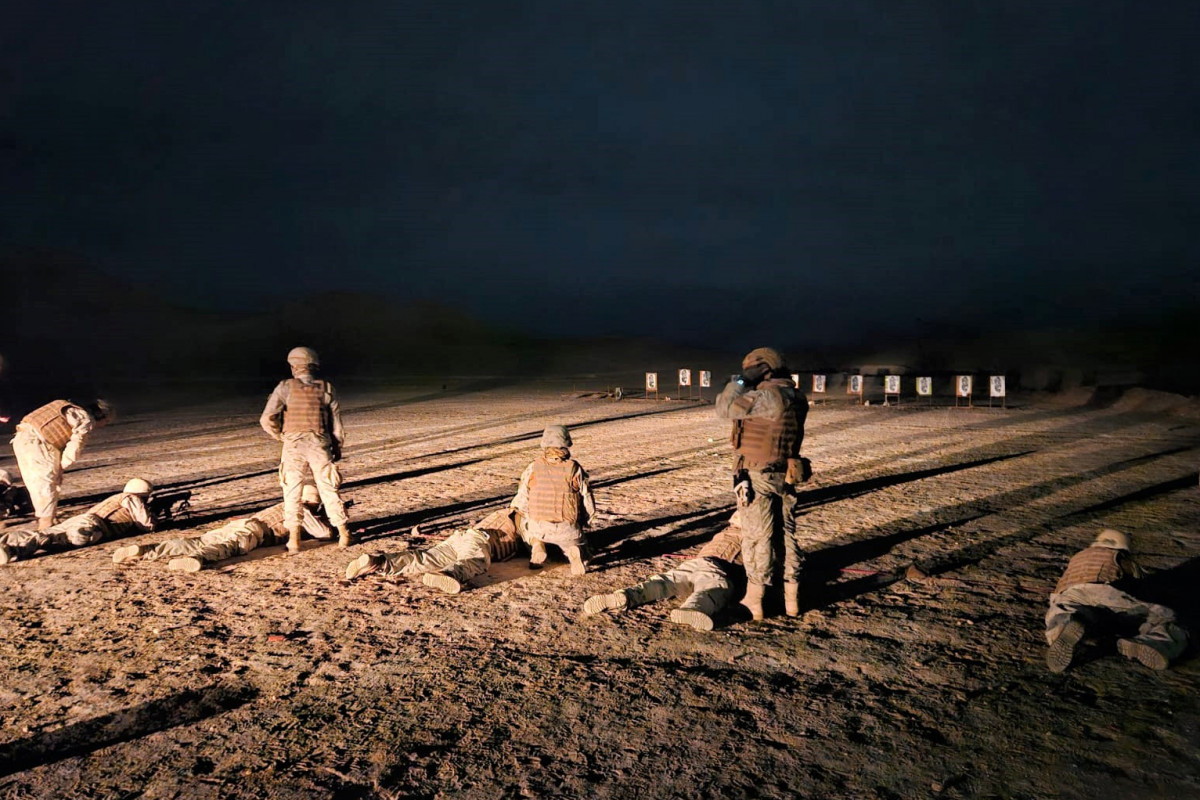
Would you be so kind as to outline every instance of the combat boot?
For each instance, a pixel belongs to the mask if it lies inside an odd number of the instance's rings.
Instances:
[[[337,526],[338,534],[338,547],[343,549],[349,547],[353,542],[351,534],[346,523]]]
[[[547,557],[547,554],[544,543],[536,539],[531,541],[530,545],[531,549],[529,564],[529,569],[541,569]]]
[[[294,555],[300,553],[301,543],[301,532],[299,528],[288,530],[288,540],[286,544],[287,555]]]
[[[143,545],[128,545],[117,548],[113,553],[112,558],[114,564],[119,564],[134,560],[139,559],[145,549]]]
[[[585,602],[583,610],[586,617],[606,611],[625,611],[628,606],[628,595],[622,590],[613,593],[589,597]]]
[[[456,594],[460,592],[462,587],[461,583],[449,574],[445,573],[427,573],[422,576],[422,582],[426,585],[448,594]]]
[[[739,602],[748,609],[751,614],[754,621],[760,621],[764,619],[762,602],[764,593],[764,585],[748,582],[744,598]]]
[[[51,527],[54,523],[54,517],[37,517],[36,531],[43,531]]]
[[[588,570],[582,554],[581,548],[577,546],[568,546],[564,551],[570,563],[570,573],[574,576],[584,576]]]
[[[670,616],[671,621],[676,623],[689,625],[694,629],[698,631],[709,631],[713,630],[714,624],[713,618],[709,615],[697,609],[691,608],[677,608],[671,611]]]
[[[1152,646],[1132,639],[1123,638],[1118,640],[1117,648],[1121,655],[1133,659],[1154,670],[1165,670],[1168,666],[1169,662],[1166,656]]]
[[[16,560],[15,555],[11,554],[8,548],[4,545],[0,545],[0,565],[4,565]]]
[[[784,582],[784,592],[785,612],[787,616],[792,617],[798,616],[800,612],[799,597],[799,586],[798,582]]]
[[[193,557],[178,557],[170,560],[168,564],[168,570],[175,571],[192,573],[200,571],[203,566],[202,562],[197,558]]]
[[[1046,654],[1046,663],[1049,670],[1055,673],[1060,673],[1064,671],[1070,666],[1075,654],[1076,647],[1086,634],[1086,630],[1083,624],[1076,620],[1072,620],[1064,625],[1058,637],[1049,647]]]
[[[385,560],[383,556],[378,554],[363,554],[354,560],[347,566],[345,574],[347,580],[353,580],[364,575],[379,571],[383,565]]]

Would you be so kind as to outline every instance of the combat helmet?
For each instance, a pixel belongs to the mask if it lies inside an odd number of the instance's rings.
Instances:
[[[1097,536],[1092,546],[1097,546],[1117,550],[1130,550],[1131,544],[1131,538],[1128,534],[1112,529],[1104,529]]]

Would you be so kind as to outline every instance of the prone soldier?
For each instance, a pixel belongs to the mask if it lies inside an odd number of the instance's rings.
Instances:
[[[1186,630],[1177,623],[1174,611],[1164,606],[1142,601],[1123,590],[1142,576],[1142,569],[1130,554],[1131,537],[1123,532],[1105,528],[1092,544],[1072,557],[1049,599],[1049,607],[1045,619],[1047,643],[1046,662],[1051,672],[1060,673],[1069,667],[1081,642],[1088,636],[1118,635],[1117,648],[1121,654],[1155,670],[1163,670],[1186,648],[1188,637]]]
[[[278,503],[247,518],[238,518],[199,536],[171,538],[156,545],[128,545],[115,550],[112,557],[115,565],[141,559],[149,561],[169,559],[168,569],[172,571],[195,572],[210,564],[246,554],[261,546],[270,546],[290,536],[284,503]],[[306,483],[302,490],[302,529],[315,539],[331,539],[334,532],[319,513],[320,497],[315,486]]]
[[[136,477],[126,483],[121,493],[110,496],[80,515],[73,516],[53,526],[34,530],[19,529],[0,534],[0,564],[32,557],[37,551],[87,546],[101,541],[153,530],[154,522],[145,503],[151,490],[150,483]]]
[[[684,598],[681,605],[670,612],[670,621],[689,625],[698,631],[712,631],[716,614],[726,607],[738,584],[745,582],[742,566],[739,512],[735,512],[728,528],[721,531],[702,547],[696,556],[663,573],[654,575],[637,585],[607,594],[592,596],[584,604],[584,615],[589,616],[605,612],[623,612],[639,606],[674,597]]]
[[[470,527],[454,533],[432,546],[420,549],[390,553],[363,554],[346,567],[346,579],[351,580],[376,572],[387,575],[421,576],[424,584],[451,594],[457,594],[469,580],[487,572],[492,563],[506,560],[516,555],[521,539],[519,532],[527,523],[522,514],[513,508],[491,513]]]

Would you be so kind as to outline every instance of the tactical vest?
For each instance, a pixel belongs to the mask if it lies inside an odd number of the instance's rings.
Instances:
[[[72,428],[65,416],[65,410],[73,405],[67,401],[55,400],[29,413],[22,419],[22,423],[31,426],[43,441],[60,451],[64,449],[70,440],[72,433]]]
[[[756,417],[734,420],[731,432],[731,443],[735,451],[741,456],[743,467],[748,470],[763,471],[786,469],[786,459],[797,456],[800,428],[794,394],[785,393],[774,386],[767,389],[779,391],[787,402],[782,418],[778,420]]]
[[[533,470],[528,483],[529,495],[528,513],[531,519],[542,522],[565,522],[573,525],[579,523],[581,495],[571,487],[571,480],[580,467],[572,458],[559,462],[548,462],[543,459],[539,459],[533,462]]]
[[[1081,551],[1071,558],[1063,575],[1054,590],[1057,594],[1074,585],[1093,583],[1111,584],[1127,576],[1120,562],[1120,555],[1123,551],[1097,546],[1091,546]]]
[[[126,492],[108,497],[94,506],[87,512],[103,519],[111,533],[115,537],[141,530],[142,526],[135,521],[131,512],[122,503],[129,496]]]
[[[322,379],[309,384],[294,378],[289,381],[289,394],[283,414],[283,433],[312,432],[320,434],[330,433],[327,419],[325,399],[327,384]]]
[[[519,547],[520,539],[514,536],[509,536],[503,532],[492,529],[483,530],[488,536],[488,543],[489,555],[492,562],[500,562],[510,559],[516,554]]]
[[[698,556],[719,559],[734,564],[742,564],[741,553],[741,533],[734,529],[721,531],[710,541],[701,548]]]
[[[251,519],[259,522],[266,526],[271,532],[277,536],[281,535],[285,532],[284,517],[284,505],[280,503],[258,512],[252,515]]]

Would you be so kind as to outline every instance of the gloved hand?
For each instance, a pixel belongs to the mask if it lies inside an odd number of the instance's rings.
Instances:
[[[793,459],[788,459],[785,483],[793,486],[806,482],[811,479],[813,473],[810,459],[803,457]]]
[[[745,508],[753,501],[754,493],[749,481],[745,480],[736,484],[734,489],[738,508]]]
[[[342,443],[336,440],[332,440],[330,446],[331,456],[331,460],[335,463],[339,462],[342,458]]]
[[[740,375],[735,377],[735,381],[741,386],[747,388],[752,388],[762,381],[770,372],[770,368],[765,364],[757,364],[747,369]]]

